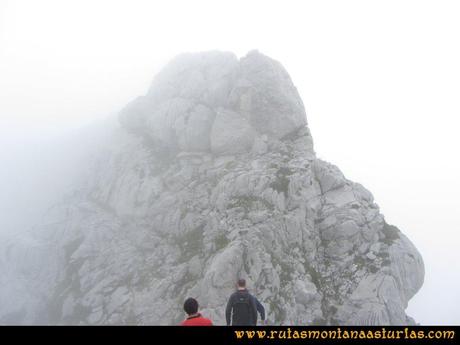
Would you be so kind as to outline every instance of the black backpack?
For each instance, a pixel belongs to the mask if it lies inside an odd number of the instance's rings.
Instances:
[[[235,297],[235,301],[233,304],[233,312],[232,325],[251,325],[253,322],[252,317],[252,313],[251,311],[252,307],[250,299],[250,294],[246,292],[244,293],[238,292]]]

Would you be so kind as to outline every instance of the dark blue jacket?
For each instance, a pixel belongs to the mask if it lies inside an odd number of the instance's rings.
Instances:
[[[246,290],[238,290],[231,295],[228,301],[226,309],[226,319],[227,325],[247,325],[257,325],[257,312],[259,312],[263,321],[265,318],[265,310],[261,303],[245,289]],[[244,301],[242,308],[238,301]]]

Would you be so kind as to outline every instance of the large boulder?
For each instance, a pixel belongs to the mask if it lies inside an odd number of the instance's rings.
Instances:
[[[280,138],[306,125],[306,116],[304,106],[296,88],[293,84],[289,75],[280,63],[256,51],[251,51],[247,56],[241,59],[238,73],[238,77],[229,99],[232,107],[237,111],[247,116],[254,128],[261,133],[265,133],[274,137]]]

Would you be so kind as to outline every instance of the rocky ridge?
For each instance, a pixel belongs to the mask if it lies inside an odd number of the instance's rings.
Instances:
[[[97,149],[75,191],[50,210],[28,240],[5,242],[0,267],[9,282],[0,288],[0,323],[105,324],[176,324],[183,319],[182,303],[186,297],[193,296],[199,300],[203,312],[217,324],[224,324],[224,308],[237,276],[246,278],[250,289],[265,306],[270,324],[413,324],[413,320],[405,314],[408,301],[422,286],[424,275],[423,261],[416,249],[400,230],[386,222],[372,196],[363,186],[346,179],[337,167],[316,158],[302,101],[286,70],[276,61],[253,50],[241,59],[230,53],[214,52],[181,55],[171,61],[155,78],[149,91],[126,106],[119,114],[120,126]]]

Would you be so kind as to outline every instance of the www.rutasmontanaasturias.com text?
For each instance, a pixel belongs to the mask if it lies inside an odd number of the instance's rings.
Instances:
[[[411,329],[407,327],[403,329],[389,330],[384,328],[372,330],[368,329],[354,330],[337,328],[329,330],[299,330],[288,328],[284,329],[270,330],[235,330],[234,332],[236,339],[455,339],[455,330],[428,330]]]

